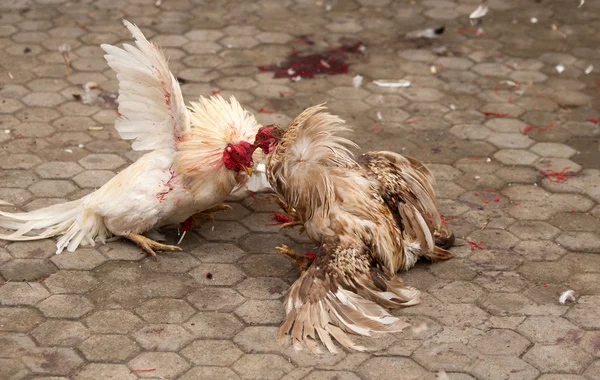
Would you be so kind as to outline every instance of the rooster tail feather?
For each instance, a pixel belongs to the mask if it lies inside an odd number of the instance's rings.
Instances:
[[[80,244],[87,245],[94,245],[95,240],[105,241],[111,235],[104,224],[101,216],[84,207],[86,197],[78,200],[51,206],[25,213],[12,213],[0,211],[0,227],[5,229],[14,230],[14,232],[0,235],[0,239],[11,241],[26,241],[39,240],[62,235],[58,241],[56,253],[60,254],[65,248],[72,253]],[[38,232],[32,234],[28,234],[34,230]],[[7,203],[0,200],[1,205]]]
[[[359,351],[365,351],[369,348],[358,345],[351,339],[349,335],[371,336],[377,333],[390,333],[399,332],[410,325],[392,315],[382,306],[389,307],[410,306],[420,303],[420,294],[418,290],[407,286],[397,277],[391,279],[383,277],[378,281],[383,283],[385,291],[374,285],[368,274],[357,274],[354,279],[336,279],[328,275],[324,277],[317,274],[313,265],[290,289],[286,303],[287,314],[279,330],[279,342],[284,343],[286,335],[290,335],[295,350],[301,350],[305,345],[313,353],[321,352],[316,343],[319,339],[329,351],[335,354],[338,350],[332,341],[336,341],[344,347]],[[346,280],[353,281],[346,284]]]

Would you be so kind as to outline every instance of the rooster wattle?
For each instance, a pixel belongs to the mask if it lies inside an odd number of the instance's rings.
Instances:
[[[314,259],[294,252],[284,245],[276,248],[292,257],[301,268],[302,276],[291,286],[286,303],[286,317],[280,329],[280,340],[290,333],[295,349],[301,349],[304,343],[314,352],[320,351],[315,340],[320,339],[330,351],[336,352],[332,337],[344,346],[358,350],[366,349],[354,344],[347,333],[370,336],[373,332],[398,332],[409,325],[387,312],[388,308],[414,305],[420,303],[420,292],[404,284],[396,272],[411,268],[421,256],[433,261],[451,258],[451,253],[436,245],[453,239],[441,222],[436,203],[431,172],[419,161],[391,152],[369,152],[355,162],[349,148],[357,145],[337,134],[348,130],[341,119],[325,112],[324,106],[315,106],[306,110],[295,119],[287,130],[274,126],[266,126],[259,129],[255,142],[267,155],[266,174],[271,185],[282,198],[282,207],[297,220],[302,222],[308,237],[322,248]]]
[[[177,246],[161,244],[142,235],[149,230],[166,225],[182,223],[198,213],[225,208],[220,205],[234,189],[244,184],[252,171],[253,140],[259,127],[255,117],[244,110],[233,97],[227,102],[218,95],[207,99],[202,97],[187,110],[178,82],[168,69],[166,59],[156,45],[148,42],[138,27],[128,22],[123,21],[135,39],[137,47],[125,44],[123,49],[109,45],[102,45],[107,62],[116,73],[119,84],[119,116],[114,126],[124,140],[133,140],[133,150],[151,150],[96,191],[78,200],[25,213],[0,212],[0,227],[16,231],[0,235],[0,239],[16,241],[33,240],[59,236],[56,254],[66,249],[73,252],[80,244],[94,245],[96,241],[104,242],[112,236],[121,236],[135,242],[147,252],[155,256],[155,250],[181,250]],[[28,234],[34,230],[39,230],[34,234]]]

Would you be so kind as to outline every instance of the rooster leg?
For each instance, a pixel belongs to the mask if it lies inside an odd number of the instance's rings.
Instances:
[[[297,215],[295,211],[285,202],[276,194],[272,194],[273,197],[275,201],[280,207],[280,208],[293,218],[297,220]]]
[[[282,244],[274,248],[279,252],[290,257],[293,261],[299,268],[301,273],[304,273],[311,263],[312,263],[313,259],[302,254],[300,254],[292,250],[291,248],[284,244]]]
[[[142,235],[131,233],[127,233],[124,237],[134,242],[146,252],[156,258],[156,251],[182,251],[182,248],[172,245],[168,245],[157,242]]]
[[[231,210],[232,208],[231,206],[224,204],[220,204],[218,205],[213,207],[209,209],[203,211],[199,213],[193,215],[192,218],[196,225],[198,226],[201,224],[201,220],[209,220],[214,223],[214,217],[213,213],[226,210]]]
[[[282,210],[288,214],[294,221],[282,224],[281,229],[288,228],[296,226],[301,226],[300,233],[304,232],[304,222],[297,220],[299,219],[295,210],[286,203],[277,195],[273,193],[273,197]]]

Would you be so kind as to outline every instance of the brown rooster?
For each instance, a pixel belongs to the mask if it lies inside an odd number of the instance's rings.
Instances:
[[[321,249],[313,262],[283,245],[278,250],[292,257],[301,268],[301,277],[291,286],[286,303],[286,317],[279,331],[281,342],[289,332],[295,348],[299,350],[305,343],[313,353],[321,351],[315,341],[319,338],[331,352],[337,352],[332,337],[344,346],[358,350],[366,349],[353,343],[347,333],[369,336],[376,332],[397,332],[409,325],[389,313],[386,309],[419,304],[421,292],[404,284],[395,272],[411,268],[421,256],[433,261],[447,259],[453,255],[435,244],[451,242],[453,236],[443,227],[436,205],[431,172],[419,161],[390,152],[369,152],[355,162],[349,148],[357,145],[337,134],[348,130],[340,118],[325,112],[326,107],[319,105],[307,109],[296,118],[287,130],[273,125],[260,128],[254,143],[267,155],[266,172],[270,184],[283,199],[282,205],[294,218],[303,223],[306,233]]]

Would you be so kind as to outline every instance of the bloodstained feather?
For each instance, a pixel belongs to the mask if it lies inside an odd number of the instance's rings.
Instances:
[[[566,181],[572,177],[572,173],[569,171],[570,167],[565,167],[559,172],[550,169],[548,170],[541,170],[541,174],[548,178],[549,181],[553,182],[557,182]]]

